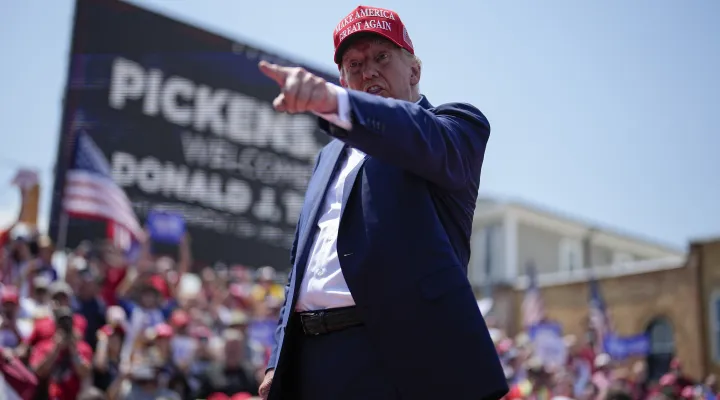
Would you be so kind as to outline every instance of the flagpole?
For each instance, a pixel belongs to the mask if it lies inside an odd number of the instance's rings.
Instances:
[[[64,179],[60,196],[60,202],[59,206],[60,210],[60,214],[58,224],[58,239],[56,245],[56,249],[61,249],[65,252],[67,244],[67,240],[69,223],[69,215],[65,208],[65,200],[68,170],[76,160],[77,141],[82,132],[78,132],[73,129],[70,134],[68,139],[69,153],[68,169],[63,170]],[[76,122],[74,121],[71,127],[74,126]]]
[[[65,250],[67,239],[67,234],[69,223],[69,216],[67,212],[62,211],[60,215],[59,221],[58,234],[58,239],[56,245],[56,249],[60,250],[65,252],[66,248]]]

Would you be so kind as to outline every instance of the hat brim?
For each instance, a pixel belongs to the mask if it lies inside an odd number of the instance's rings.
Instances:
[[[360,39],[368,37],[378,37],[386,40],[394,44],[399,48],[403,48],[403,45],[399,43],[394,39],[388,36],[383,33],[369,30],[365,30],[352,33],[345,37],[337,48],[334,55],[334,59],[336,64],[340,67],[342,61],[342,57],[344,53],[351,44]]]
[[[59,295],[63,295],[67,297],[71,297],[72,295],[72,291],[68,288],[66,288],[62,287],[64,288],[59,288],[55,290],[50,290],[50,297],[54,297]]]

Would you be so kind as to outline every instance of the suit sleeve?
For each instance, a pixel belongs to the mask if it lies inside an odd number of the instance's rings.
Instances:
[[[417,104],[393,99],[388,99],[357,91],[348,90],[348,97],[350,108],[351,128],[347,130],[321,119],[321,126],[332,136],[372,156],[416,174],[442,187],[453,190],[465,187],[468,182],[476,180],[481,168],[490,131],[489,123],[482,113],[472,105],[461,103],[451,103],[443,105],[430,111]]]
[[[266,369],[266,372],[276,368],[280,352],[284,338],[285,329],[287,325],[287,318],[285,318],[286,308],[291,306],[288,302],[288,297],[291,287],[292,277],[294,273],[294,268],[291,268],[288,278],[288,283],[286,284],[284,293],[285,297],[283,305],[281,309],[278,324],[274,334],[274,343],[268,362]]]
[[[282,346],[282,342],[284,338],[284,331],[287,324],[287,320],[285,317],[286,307],[292,306],[288,304],[288,303],[292,279],[294,272],[294,266],[297,252],[297,248],[299,236],[300,223],[301,215],[297,224],[290,253],[290,272],[288,276],[288,281],[284,290],[284,302],[280,312],[278,324],[274,336],[275,340],[275,344],[270,355],[266,371],[272,369],[276,368],[280,350]],[[322,152],[320,152],[317,156],[313,170],[313,175],[319,164]]]

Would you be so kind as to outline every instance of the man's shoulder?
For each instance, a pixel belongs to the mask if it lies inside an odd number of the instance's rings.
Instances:
[[[35,351],[39,353],[45,352],[54,348],[56,344],[54,338],[50,337],[52,338],[46,338],[41,340],[37,343],[32,346],[32,351]]]
[[[489,122],[486,116],[478,108],[471,104],[463,102],[449,102],[429,109],[429,111],[437,115],[441,115],[456,116],[465,119],[469,119],[477,121],[489,127]]]

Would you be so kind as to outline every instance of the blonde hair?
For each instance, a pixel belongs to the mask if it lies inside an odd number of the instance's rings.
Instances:
[[[422,67],[422,63],[421,59],[407,50],[403,48],[401,48],[402,54],[412,62],[417,63],[420,68]]]

